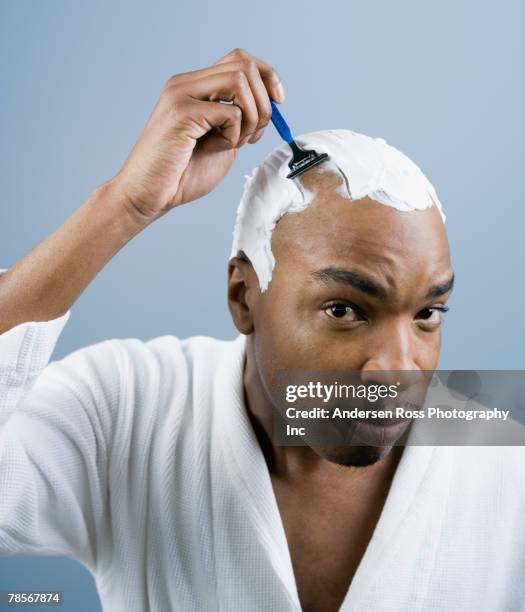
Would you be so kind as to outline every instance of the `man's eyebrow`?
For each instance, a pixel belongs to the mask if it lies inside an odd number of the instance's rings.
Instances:
[[[311,273],[313,277],[324,282],[335,282],[347,284],[363,292],[379,298],[385,298],[388,293],[387,289],[372,278],[347,269],[334,266],[330,266]],[[443,283],[432,286],[427,293],[426,298],[435,298],[445,294],[450,291],[453,287],[456,275],[452,274],[451,278]]]
[[[438,297],[445,294],[450,291],[453,287],[455,279],[455,274],[452,274],[451,278],[447,281],[441,284],[435,285],[430,288],[427,294],[426,298],[433,298]]]
[[[381,298],[386,297],[387,291],[384,287],[371,278],[347,269],[334,266],[330,266],[316,271],[312,273],[313,277],[324,282],[334,281],[335,282],[347,284],[365,293]]]

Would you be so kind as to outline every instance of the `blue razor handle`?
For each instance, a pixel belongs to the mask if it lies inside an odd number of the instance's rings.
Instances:
[[[292,132],[286,121],[279,110],[276,103],[272,100],[270,100],[272,111],[271,121],[273,123],[282,139],[286,141],[289,144],[294,140]]]

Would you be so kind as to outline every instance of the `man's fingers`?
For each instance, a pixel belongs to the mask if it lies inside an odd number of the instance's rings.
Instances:
[[[238,106],[234,104],[225,104],[214,102],[195,100],[194,103],[199,116],[203,118],[202,120],[208,123],[210,128],[215,128],[217,135],[223,142],[222,149],[230,149],[237,148],[240,139],[242,116],[242,112]]]
[[[284,100],[284,91],[277,72],[265,62],[240,49],[235,49],[211,67],[175,75],[167,81],[165,89],[169,97],[177,97],[183,94],[198,101],[218,103],[222,101],[230,101],[241,110],[241,117],[239,139],[235,144],[236,148],[247,142],[253,143],[259,140],[271,117],[270,97],[280,103]],[[229,128],[228,135],[234,132]]]
[[[258,117],[258,123],[255,132],[259,132],[267,125],[271,118],[272,112],[269,95],[258,68],[254,61],[248,61],[245,66],[244,72],[247,76],[254,99],[257,107]]]
[[[212,83],[215,88],[219,82],[216,77],[225,74],[227,79],[235,72],[244,74],[249,85],[256,107],[258,117],[257,124],[252,130],[252,124],[243,125],[242,137],[250,136],[265,127],[271,119],[270,95],[257,65],[254,61],[245,60],[217,65],[193,72],[177,75],[168,81],[168,87],[183,88],[190,92],[194,83],[198,83],[203,96],[201,99],[216,99],[206,96],[206,82]],[[212,84],[207,88],[212,91]],[[240,75],[235,76],[239,79]]]
[[[241,62],[254,62],[259,70],[260,75],[270,97],[279,103],[284,102],[285,96],[284,89],[279,76],[276,70],[264,61],[254,56],[242,49],[236,48],[215,63],[214,66],[218,66],[230,63]]]
[[[227,72],[223,72],[194,80],[182,87],[184,93],[197,100],[214,102],[227,101],[231,102],[241,110],[240,140],[247,139],[256,132],[259,124],[258,108],[248,79],[244,72],[237,70]]]
[[[254,130],[249,135],[253,135],[254,131],[258,131],[266,126],[270,120],[272,111],[271,108],[269,94],[263,81],[257,65],[254,61],[241,61],[239,62],[227,63],[214,67],[214,70],[225,71],[229,68],[241,72],[245,75],[250,87],[257,108],[258,118],[258,122]]]
[[[175,75],[168,80],[167,86],[184,83],[204,77],[222,71],[242,70],[246,72],[248,77],[253,67],[259,72],[260,77],[263,82],[269,96],[279,103],[283,102],[285,97],[284,90],[279,75],[275,69],[265,62],[240,49],[236,49],[219,60],[212,66],[194,71],[179,74]]]
[[[260,129],[247,141],[251,144],[254,144],[259,141],[262,136],[264,132],[264,129]]]

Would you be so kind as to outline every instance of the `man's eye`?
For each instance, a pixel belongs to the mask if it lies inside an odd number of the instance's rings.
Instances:
[[[350,305],[343,303],[335,303],[325,308],[325,311],[330,317],[350,321],[357,320],[358,314]]]
[[[416,316],[416,320],[420,320],[426,323],[435,324],[439,324],[442,320],[442,316],[449,308],[442,306],[440,307],[430,307],[422,309]]]

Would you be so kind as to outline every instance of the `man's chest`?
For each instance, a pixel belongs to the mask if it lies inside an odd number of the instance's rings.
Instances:
[[[304,612],[335,612],[339,610],[371,538],[380,515],[386,495],[356,494],[350,498],[338,494],[331,496],[302,495],[283,489],[277,485],[275,491],[289,549],[301,606]]]

